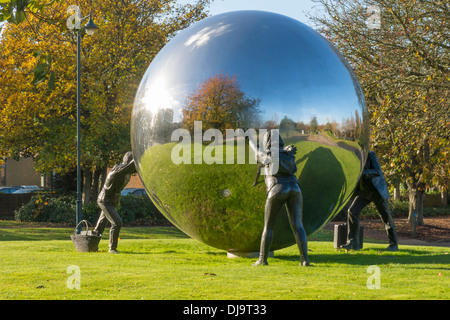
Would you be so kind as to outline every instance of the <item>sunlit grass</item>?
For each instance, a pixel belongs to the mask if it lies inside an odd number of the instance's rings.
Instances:
[[[252,267],[253,259],[242,258],[234,259],[227,258],[226,252],[205,245],[184,235],[175,228],[124,228],[119,243],[120,255],[109,254],[107,236],[101,241],[98,253],[77,253],[70,239],[71,228],[10,228],[0,224],[0,262],[0,299],[170,299],[217,299],[221,300],[236,299],[286,300],[309,299],[449,299],[449,248],[434,247],[402,246],[398,252],[385,252],[386,243],[364,243],[364,250],[348,253],[336,251],[331,240],[332,235],[327,229],[315,236],[315,240],[309,241],[311,268],[299,267],[297,250],[295,246],[277,251],[267,267]],[[72,265],[79,266],[81,289],[69,289],[67,285],[68,277],[67,268]],[[371,264],[380,267],[380,289],[369,289],[366,282],[372,274],[366,271]]]

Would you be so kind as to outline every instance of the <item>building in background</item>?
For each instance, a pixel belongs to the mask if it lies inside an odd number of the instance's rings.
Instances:
[[[37,186],[41,188],[46,188],[50,187],[51,177],[47,175],[42,174],[34,169],[33,164],[33,158],[21,158],[18,160],[8,158],[1,167],[0,174],[0,186],[15,186],[30,185]]]
[[[8,158],[3,165],[0,166],[0,186],[19,186],[28,185],[37,186],[40,188],[51,188],[51,174],[43,174],[35,170],[33,164],[33,158],[21,158],[18,160]],[[138,175],[134,174],[131,178],[126,188],[143,188],[143,185]]]

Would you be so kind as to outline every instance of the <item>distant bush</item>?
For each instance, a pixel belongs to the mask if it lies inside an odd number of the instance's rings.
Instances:
[[[403,217],[408,215],[409,205],[407,201],[399,201],[389,200],[389,205],[391,212],[391,213],[394,218]],[[373,202],[372,202],[362,210],[361,214],[363,217],[372,218],[379,218],[379,214]]]
[[[92,202],[92,203],[83,204],[82,209],[82,219],[87,221],[90,222],[94,227],[100,215],[101,211],[96,202]]]
[[[389,198],[389,204],[392,215],[395,218],[404,218],[408,217],[409,207],[409,203],[407,200],[403,201],[395,201]],[[430,207],[424,206],[424,216],[435,216],[450,215],[450,206],[446,207]],[[373,202],[372,202],[361,211],[361,216],[365,218],[380,218],[379,214]],[[352,198],[338,214],[334,219],[337,221],[343,221],[347,220],[348,210],[353,200]]]
[[[424,207],[424,216],[437,216],[450,215],[450,207]]]
[[[36,222],[70,223],[73,224],[76,210],[76,205],[71,196],[56,196],[49,194],[39,194],[32,197],[30,201],[17,210],[15,212],[15,220],[21,221]]]
[[[76,220],[76,197],[68,195],[39,194],[32,197],[30,201],[15,211],[15,220],[19,221],[34,222],[42,222],[63,223],[73,225]],[[144,225],[149,225],[170,224],[154,205],[151,200],[147,197],[129,195],[121,198],[120,205],[116,208],[124,223],[125,224]],[[82,219],[89,221],[94,226],[100,215],[101,211],[96,202],[82,205]]]
[[[409,201],[399,201],[389,200],[389,204],[392,216],[395,218],[399,218],[408,217],[409,209]],[[450,207],[424,207],[423,212],[424,216],[433,216],[450,215]],[[361,215],[365,217],[372,218],[378,218],[379,216],[378,212],[375,206],[372,202],[362,210]]]

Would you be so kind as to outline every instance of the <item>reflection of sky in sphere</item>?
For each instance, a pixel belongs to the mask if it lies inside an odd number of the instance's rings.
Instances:
[[[262,119],[279,122],[285,116],[297,122],[308,122],[315,116],[321,125],[329,121],[340,121],[355,115],[354,110],[362,109],[348,65],[327,41],[309,27],[290,18],[270,20],[262,13],[249,19],[240,19],[239,14],[230,15],[226,13],[206,19],[179,33],[160,53],[154,60],[147,73],[152,73],[152,78],[145,80],[147,89],[146,98],[148,108],[174,108],[174,122],[181,121],[181,111],[187,96],[193,93],[203,81],[217,74],[226,74],[231,77],[236,76],[239,84],[248,97],[261,98]]]

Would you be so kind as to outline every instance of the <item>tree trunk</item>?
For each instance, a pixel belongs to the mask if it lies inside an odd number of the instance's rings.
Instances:
[[[100,179],[102,171],[102,169],[98,168],[94,171],[94,174],[92,188],[92,202],[94,202],[97,200],[99,192],[100,183]]]
[[[99,190],[101,190],[102,189],[104,184],[106,180],[107,174],[108,172],[107,167],[105,167],[100,169],[101,173],[101,184]]]
[[[417,215],[417,213],[416,206],[417,204],[415,200],[416,196],[415,195],[415,191],[410,189],[409,190],[409,206],[408,221],[410,225],[411,229],[411,235],[412,237],[416,237]]]
[[[401,183],[397,182],[394,187],[393,200],[396,201],[400,201],[400,184]]]
[[[409,209],[408,220],[411,226],[411,234],[414,238],[416,235],[416,228],[418,225],[422,226],[424,225],[423,218],[423,205],[425,193],[424,189],[420,183],[415,183],[407,182],[409,195]]]
[[[441,187],[441,202],[443,207],[447,207],[448,203],[448,194],[447,190],[443,187]]]
[[[423,191],[418,191],[417,194],[417,200],[416,198],[417,204],[417,225],[420,226],[424,226],[423,216],[424,200],[425,196],[425,192]]]
[[[92,171],[90,170],[84,170],[84,178],[83,189],[82,200],[83,204],[85,204],[91,202],[91,197],[92,177]]]

